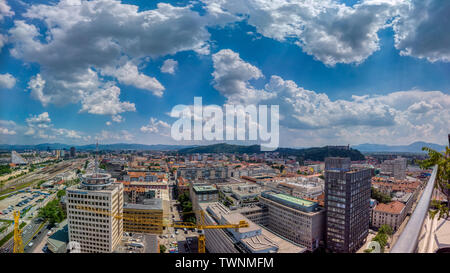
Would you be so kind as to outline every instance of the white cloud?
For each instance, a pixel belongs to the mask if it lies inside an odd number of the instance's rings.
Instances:
[[[161,72],[171,74],[175,74],[175,70],[177,69],[178,63],[176,60],[170,59],[166,59],[168,60],[165,60],[161,68]]]
[[[111,84],[106,84],[104,88],[97,91],[93,93],[85,95],[82,99],[82,107],[80,112],[87,112],[92,114],[107,115],[116,115],[123,112],[130,111],[136,111],[134,103],[126,102],[121,102],[119,98],[120,92],[120,88]]]
[[[0,134],[5,135],[15,135],[16,133],[15,131],[11,130],[10,130],[7,128],[0,127]]]
[[[3,74],[0,74],[0,88],[3,88],[10,89],[14,87],[16,83],[16,79],[11,74],[7,73]]]
[[[239,54],[229,49],[224,49],[212,55],[214,71],[212,75],[214,78],[214,88],[216,89],[224,96],[228,99],[227,103],[234,104],[242,103],[249,104],[257,103],[258,101],[270,98],[273,95],[263,90],[259,90],[252,87],[249,81],[253,79],[258,79],[263,77],[262,72],[256,67],[244,61],[240,58]]]
[[[92,108],[92,101],[85,98],[92,96],[96,98],[110,100],[110,98],[104,90],[105,80],[99,76],[111,76],[121,84],[130,85],[150,91],[156,96],[163,96],[164,87],[158,80],[139,71],[138,66],[147,60],[184,51],[194,51],[200,54],[209,54],[209,41],[210,35],[206,29],[206,23],[197,12],[191,10],[191,6],[177,7],[164,3],[158,3],[156,9],[139,11],[138,6],[125,4],[115,0],[63,0],[55,4],[32,4],[23,15],[23,20],[15,20],[13,27],[9,30],[12,56],[29,63],[36,63],[40,65],[40,73],[29,82],[33,97],[41,101],[43,105],[51,104],[82,103],[83,111],[101,114],[118,113],[125,109],[135,109],[128,103],[117,102],[111,111]],[[42,22],[46,28],[38,27]],[[103,94],[107,98],[100,98]]]
[[[5,17],[9,17],[14,16],[15,13],[11,9],[9,5],[8,5],[6,0],[0,0],[0,21],[3,21]]]
[[[114,76],[120,83],[137,87],[141,89],[147,90],[152,92],[156,96],[161,97],[165,88],[162,85],[156,78],[148,76],[139,72],[137,66],[131,63],[132,62],[128,62],[122,66],[114,68],[108,67],[102,70],[102,74],[107,75]]]
[[[109,121],[107,121],[106,124],[108,126],[110,126],[112,123]]]
[[[47,128],[50,127],[51,123],[51,120],[49,116],[48,112],[44,112],[41,114],[32,116],[32,117],[26,119],[27,124],[31,127],[43,128]]]
[[[428,61],[433,62],[439,61],[450,62],[450,32],[448,28],[450,25],[450,1],[434,0],[412,0],[409,4],[407,9],[403,10],[400,16],[394,25],[395,35],[395,47],[399,50],[401,55],[427,59]]]
[[[158,133],[166,135],[168,135],[170,126],[169,124],[161,120],[157,120],[157,119],[152,117],[149,121],[149,124],[141,127],[140,130],[141,132],[148,133]]]
[[[53,140],[58,139],[62,140],[67,139],[82,139],[84,134],[75,130],[62,128],[55,128],[47,111],[38,115],[34,115],[26,119],[27,127],[23,128],[23,136],[31,136],[37,139],[44,139]]]
[[[116,115],[112,116],[112,121],[118,123],[120,123],[124,121],[124,118],[120,115]]]
[[[290,41],[300,46],[304,52],[327,65],[333,66],[337,63],[360,63],[379,49],[379,40],[377,32],[388,25],[388,21],[394,16],[398,14],[399,10],[403,5],[403,1],[362,1],[350,7],[332,0],[313,1],[305,0],[291,1],[283,0],[279,1],[259,0],[244,2],[233,0],[204,0],[210,13],[217,17],[228,18],[224,21],[232,22],[238,20],[246,20],[248,24],[254,26],[257,32],[267,37],[282,42]]]
[[[291,80],[285,80],[279,76],[273,75],[263,89],[257,92],[271,95],[271,97],[261,98],[258,102],[262,104],[279,105],[281,112],[280,123],[285,133],[280,134],[282,143],[297,143],[298,146],[346,143],[355,144],[370,141],[380,144],[380,139],[389,144],[408,144],[414,141],[425,140],[441,143],[450,129],[450,96],[440,91],[429,91],[415,90],[394,92],[383,95],[356,95],[349,99],[332,100],[326,94],[304,89]],[[263,78],[262,73],[258,68],[247,63],[230,50],[225,50],[213,56],[215,86],[227,99],[244,96],[248,90],[256,90],[247,80],[253,78]]]

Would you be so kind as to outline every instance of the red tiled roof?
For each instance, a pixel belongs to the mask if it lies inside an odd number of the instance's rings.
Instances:
[[[377,204],[374,210],[380,212],[384,212],[394,214],[400,214],[404,208],[405,206],[404,204],[398,201],[394,201],[386,204],[381,203]]]

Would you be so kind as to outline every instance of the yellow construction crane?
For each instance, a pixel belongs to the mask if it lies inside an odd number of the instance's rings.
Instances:
[[[214,225],[206,225],[204,221],[204,213],[202,210],[198,211],[200,214],[200,223],[195,224],[190,222],[175,222],[157,221],[153,220],[143,219],[141,215],[136,214],[132,216],[126,216],[118,214],[114,215],[107,211],[79,205],[76,208],[100,214],[111,216],[117,219],[132,221],[145,224],[158,226],[180,228],[187,228],[191,229],[195,228],[199,231],[198,240],[198,253],[205,253],[205,238],[204,229],[224,229],[233,228],[237,230],[241,228],[249,227],[249,223],[244,220],[238,221],[240,222],[236,224]],[[194,213],[193,211],[188,213]]]
[[[14,239],[13,253],[23,253],[24,251],[24,249],[22,239],[22,232],[20,229],[20,223],[19,225],[20,217],[20,213],[19,211],[15,211],[13,215],[14,215],[14,234],[13,241]]]

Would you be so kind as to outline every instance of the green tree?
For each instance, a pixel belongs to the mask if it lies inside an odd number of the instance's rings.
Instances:
[[[423,169],[427,169],[431,168],[437,164],[437,170],[435,182],[435,187],[441,191],[446,196],[448,200],[450,200],[450,150],[448,145],[443,153],[439,152],[427,147],[423,147],[422,150],[428,152],[428,159],[422,160],[419,164]],[[450,202],[447,202],[447,206],[439,205],[435,202],[434,207],[431,208],[430,213],[430,217],[434,217],[439,212],[439,219],[443,217],[448,218],[449,214],[449,210]]]
[[[391,202],[392,199],[390,195],[385,194],[372,187],[371,190],[371,198],[372,198],[376,200],[381,203],[387,203]]]
[[[379,232],[387,234],[389,236],[391,236],[393,233],[393,229],[388,225],[383,225],[379,228]]]
[[[167,248],[163,245],[160,245],[160,253],[165,253],[166,249]]]

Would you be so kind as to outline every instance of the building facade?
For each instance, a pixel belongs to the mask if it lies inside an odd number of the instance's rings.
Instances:
[[[394,201],[387,204],[380,203],[376,205],[372,211],[372,220],[371,222],[373,227],[379,228],[383,225],[387,225],[391,227],[395,232],[403,222],[407,214],[406,206],[402,202]]]
[[[325,206],[326,212],[326,248],[333,252],[356,252],[364,243],[368,234],[370,219],[371,170],[367,169],[355,170],[350,169],[350,158],[334,158],[325,158]]]
[[[272,192],[261,192],[260,203],[267,207],[268,215],[267,225],[268,229],[294,242],[306,247],[309,251],[313,251],[319,247],[321,241],[323,241],[323,236],[325,225],[325,212],[317,203],[288,195]]]
[[[115,248],[121,240],[123,232],[123,220],[114,216],[123,214],[123,184],[112,182],[110,175],[103,173],[95,173],[82,176],[82,181],[80,185],[73,186],[67,189],[67,212],[69,235],[69,241],[79,243],[81,248],[81,253],[95,253],[104,252],[108,253],[113,252]]]

